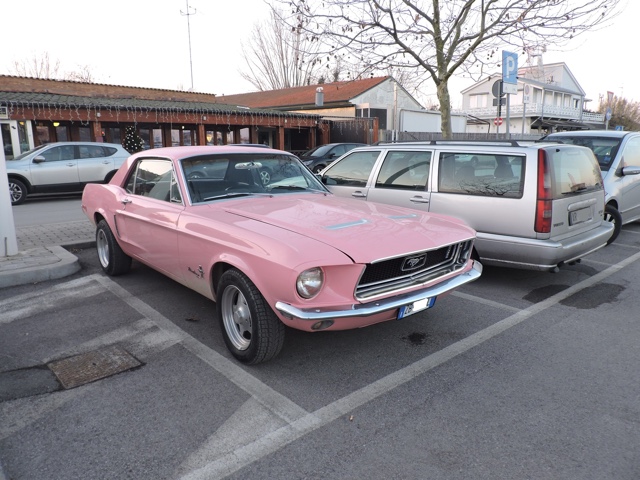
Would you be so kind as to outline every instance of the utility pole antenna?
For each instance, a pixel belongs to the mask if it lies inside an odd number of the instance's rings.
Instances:
[[[195,90],[194,89],[193,76],[193,65],[192,61],[191,42],[190,25],[190,21],[189,17],[196,14],[196,9],[193,9],[193,12],[191,12],[191,8],[189,6],[189,0],[186,0],[186,12],[180,11],[181,15],[186,16],[187,18],[188,31],[189,51],[190,64],[191,82],[191,91]]]

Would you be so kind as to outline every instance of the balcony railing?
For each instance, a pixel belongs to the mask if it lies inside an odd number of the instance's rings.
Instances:
[[[584,121],[601,123],[605,121],[605,115],[600,113],[584,112],[577,108],[535,103],[510,105],[510,117],[523,117],[523,106],[526,107],[524,115],[528,117],[540,117]],[[497,115],[497,107],[483,107],[485,108],[462,109],[453,111],[452,113],[459,114],[466,114],[481,118],[495,118]],[[501,112],[502,117],[506,116],[506,106],[503,106]]]

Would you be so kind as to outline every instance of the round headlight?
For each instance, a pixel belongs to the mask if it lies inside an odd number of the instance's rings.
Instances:
[[[318,294],[323,285],[324,279],[324,275],[322,269],[318,267],[314,267],[303,272],[298,277],[296,283],[297,293],[303,298],[308,299],[313,297]]]

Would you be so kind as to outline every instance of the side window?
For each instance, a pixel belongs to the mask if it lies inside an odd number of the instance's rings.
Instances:
[[[506,155],[479,153],[457,153],[447,152],[440,154],[438,190],[442,192],[472,195],[513,198],[521,198],[523,194],[524,182],[525,156],[519,155]]]
[[[154,198],[160,200],[181,203],[181,197],[177,183],[173,171],[171,162],[167,160],[151,159],[143,159],[139,161],[127,180],[125,187],[128,193]]]
[[[640,167],[640,137],[636,137],[629,140],[626,145],[622,153],[622,162],[620,166],[633,166]]]
[[[334,156],[332,157],[337,159],[337,158],[343,155],[347,150],[345,145],[337,145],[330,153]]]
[[[409,190],[425,190],[427,183],[432,152],[393,151],[388,153],[384,160],[375,184],[376,188],[402,189]]]
[[[100,158],[105,156],[104,153],[103,148],[99,146],[83,145],[79,145],[79,158],[83,159],[84,158]]]
[[[47,162],[56,161],[73,160],[75,147],[71,145],[62,146],[54,147],[42,153],[42,157],[43,156]]]
[[[337,185],[359,187],[365,187],[371,172],[381,151],[366,151],[364,152],[355,152],[345,157],[339,162],[332,164],[323,176],[323,181],[328,185]]]

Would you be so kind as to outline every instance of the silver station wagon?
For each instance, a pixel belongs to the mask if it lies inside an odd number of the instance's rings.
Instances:
[[[572,263],[606,245],[615,227],[603,219],[605,196],[601,172],[593,152],[586,147],[557,144],[519,144],[515,142],[438,142],[381,144],[352,150],[322,172],[321,181],[336,195],[407,207],[458,217],[478,232],[473,255],[486,265],[555,271],[563,264]]]

